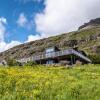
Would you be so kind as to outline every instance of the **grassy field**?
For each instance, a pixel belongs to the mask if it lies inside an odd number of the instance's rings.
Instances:
[[[60,67],[46,67],[42,66],[26,67],[21,68],[19,67],[7,67],[9,68],[0,67],[0,100],[100,100],[100,65],[86,65],[78,67],[76,67],[67,69],[68,68]]]

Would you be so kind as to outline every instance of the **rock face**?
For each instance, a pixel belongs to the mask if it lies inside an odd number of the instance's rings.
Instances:
[[[78,28],[80,29],[78,30],[83,29],[90,28],[95,26],[99,26],[100,24],[100,18],[96,18],[96,19],[91,20],[87,23],[86,23]]]
[[[92,20],[88,23],[84,25],[79,28],[80,29],[89,25],[91,25],[92,24],[95,26],[88,29],[80,30],[73,32],[67,33],[60,35],[56,36],[43,39],[34,41],[20,45],[10,49],[2,53],[0,53],[0,60],[2,60],[8,58],[8,57],[16,59],[21,58],[23,58],[35,55],[41,54],[45,49],[49,47],[56,46],[60,48],[61,49],[66,49],[71,48],[76,46],[81,50],[85,51],[87,53],[85,54],[92,55],[98,55],[96,56],[100,55],[100,27],[97,27],[99,26],[100,23],[100,18],[94,20]],[[98,25],[94,25],[94,23]]]

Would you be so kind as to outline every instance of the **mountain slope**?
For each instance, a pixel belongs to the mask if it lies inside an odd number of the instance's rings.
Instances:
[[[100,28],[99,24],[98,26],[93,24],[93,27],[84,29],[82,31],[82,27],[80,30],[73,32],[67,33],[60,35],[56,36],[43,39],[34,41],[20,45],[10,49],[2,53],[0,53],[0,59],[4,59],[8,57],[13,58],[23,58],[38,54],[41,54],[45,49],[46,48],[53,46],[57,46],[61,49],[67,49],[73,47],[75,45],[80,49],[85,51],[87,55],[98,55],[96,56],[100,55]]]
[[[88,23],[86,23],[78,28],[80,29],[78,30],[82,29],[86,28],[84,29],[89,28],[96,26],[99,26],[100,24],[100,18],[97,18],[95,19],[90,20]]]

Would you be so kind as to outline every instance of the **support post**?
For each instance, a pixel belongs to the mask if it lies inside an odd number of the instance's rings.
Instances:
[[[73,65],[73,56],[71,54],[71,65]]]

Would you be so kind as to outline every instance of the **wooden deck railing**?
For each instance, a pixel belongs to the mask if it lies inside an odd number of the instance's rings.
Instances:
[[[27,58],[25,58],[17,60],[17,61],[22,62],[32,61],[36,61],[50,58],[54,58],[62,56],[67,55],[73,54],[81,58],[82,59],[83,59],[88,62],[91,63],[91,60],[86,57],[80,53],[72,49],[68,49],[70,50],[65,50],[54,52],[49,53],[45,54],[41,54],[41,55],[34,56]]]

